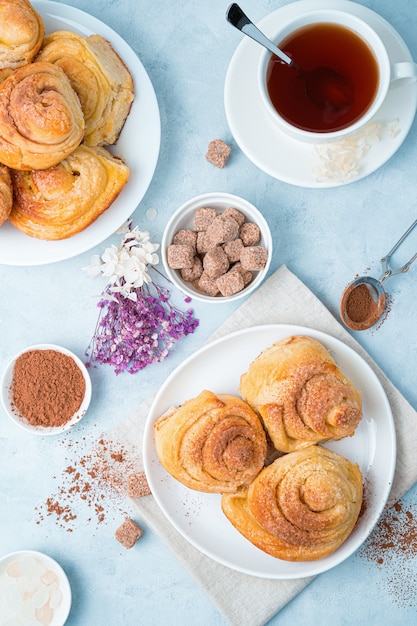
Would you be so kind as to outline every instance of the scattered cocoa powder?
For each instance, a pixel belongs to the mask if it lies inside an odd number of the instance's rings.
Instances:
[[[410,607],[417,607],[417,599],[415,585],[415,574],[417,567],[417,506],[412,503],[406,508],[401,501],[386,511],[367,540],[357,553],[360,558],[366,559],[381,569],[381,574],[386,573],[386,577],[380,576],[377,581],[383,581],[385,589],[392,597],[395,603],[403,608]]]
[[[55,350],[45,349],[27,351],[18,357],[14,366],[11,393],[12,406],[15,413],[27,420],[32,426],[53,427],[60,426],[68,422],[79,409],[84,398],[86,387],[83,375],[73,358]]]
[[[46,517],[53,517],[58,525],[69,532],[73,532],[75,528],[75,519],[81,527],[79,516],[88,523],[94,521],[100,525],[110,514],[114,519],[122,514],[125,518],[128,514],[125,509],[128,501],[127,478],[130,474],[139,472],[141,468],[140,463],[140,452],[133,447],[129,450],[118,441],[102,438],[92,447],[86,437],[81,440],[67,443],[60,441],[61,445],[67,445],[71,460],[62,472],[62,476],[58,477],[59,483],[55,493],[51,495],[40,505],[36,509],[39,524],[44,521]]]

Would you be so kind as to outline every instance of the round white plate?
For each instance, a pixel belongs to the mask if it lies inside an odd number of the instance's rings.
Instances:
[[[99,218],[83,231],[70,238],[59,241],[45,241],[30,237],[22,233],[7,222],[0,227],[0,263],[4,264],[25,266],[46,264],[70,258],[94,247],[116,231],[130,216],[138,206],[146,192],[152,179],[158,159],[161,133],[159,109],[154,90],[148,75],[134,51],[122,38],[109,27],[96,18],[81,10],[56,2],[45,0],[33,0],[32,4],[43,18],[47,33],[59,30],[68,30],[84,36],[99,34],[109,41],[128,67],[134,80],[135,96],[130,112],[120,136],[116,144],[108,148],[112,153],[123,158],[130,169],[130,179],[118,197],[107,210]]]
[[[204,347],[189,358],[170,375],[157,394],[146,422],[143,449],[145,469],[152,492],[161,510],[181,535],[200,551],[218,562],[231,568],[251,575],[272,579],[293,579],[319,574],[338,564],[351,555],[365,540],[380,516],[389,494],[395,468],[396,448],[395,431],[391,409],[382,386],[370,366],[352,349],[340,341],[322,332],[308,328],[290,325],[264,325],[250,328],[230,334]],[[330,352],[342,370],[362,392],[364,416],[354,436],[325,445],[359,465],[364,478],[364,501],[366,505],[351,535],[335,553],[319,561],[305,562],[289,562],[274,558],[255,547],[236,530],[221,511],[220,495],[197,492],[187,488],[170,476],[161,465],[156,454],[153,429],[154,421],[171,406],[180,404],[207,389],[217,393],[238,393],[240,375],[246,371],[250,363],[261,351],[275,342],[291,335],[308,335],[320,341]]]
[[[224,98],[226,116],[231,131],[237,143],[249,159],[264,172],[281,181],[298,186],[311,188],[333,187],[356,181],[372,173],[384,164],[400,147],[407,135],[414,120],[417,106],[417,82],[403,81],[401,85],[391,89],[379,112],[375,118],[375,122],[388,123],[398,120],[396,137],[386,129],[380,141],[376,142],[362,159],[358,174],[345,182],[332,180],[319,181],[314,171],[321,163],[312,145],[292,139],[275,126],[264,107],[258,88],[258,65],[263,48],[247,37],[243,37],[231,60],[226,76]],[[258,26],[267,36],[272,37],[275,30],[283,20],[297,15],[300,11],[327,8],[346,10],[361,18],[373,27],[386,45],[391,62],[412,61],[411,53],[398,33],[386,20],[368,8],[349,0],[301,0],[286,5],[270,14],[259,22]]]

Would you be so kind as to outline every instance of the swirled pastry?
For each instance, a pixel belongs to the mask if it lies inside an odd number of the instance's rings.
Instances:
[[[84,37],[68,31],[55,31],[45,37],[37,59],[53,63],[62,68],[68,77],[80,100],[85,120],[85,133],[84,142],[88,145],[102,145],[113,144],[117,139],[128,115],[134,96],[133,80],[129,71],[110,43],[98,34]]]
[[[28,0],[0,0],[0,69],[7,68],[15,69],[31,62],[35,57],[41,46],[45,30],[43,21],[41,17],[34,9]]]
[[[178,408],[173,408],[159,418],[154,424],[156,449],[160,462],[173,477],[189,488],[205,492],[220,493],[234,492],[244,485],[249,485],[263,467],[266,454],[266,436],[259,419],[249,406],[237,397],[225,394],[216,395],[210,391],[204,390],[196,397],[185,402]]]
[[[0,68],[0,83],[13,73],[14,70],[9,68]]]
[[[52,64],[45,62],[34,62],[16,70],[0,84],[0,161],[11,168],[20,170],[45,169],[59,163],[79,145],[83,137],[84,129],[84,118],[78,98],[63,70]]]
[[[289,561],[311,561],[326,557],[339,548],[352,532],[360,512],[363,494],[362,479],[359,467],[343,457],[319,445],[284,455],[262,470],[249,488],[235,494],[222,495],[222,509],[228,519],[243,536],[260,549],[277,558]]]
[[[11,171],[14,190],[14,203],[9,219],[14,226],[26,234],[40,239],[57,240],[69,237],[83,230],[101,215],[112,203],[129,179],[129,169],[120,159],[113,157],[109,151],[101,147],[94,148],[81,145],[58,165],[45,170],[21,171]]]
[[[337,440],[353,434],[362,417],[361,394],[339,368],[325,347],[317,340],[303,336],[292,336],[276,343],[262,352],[250,365],[247,372],[241,376],[239,391],[243,399],[247,402],[261,415],[266,429],[278,451],[289,452],[324,440]]]
[[[12,208],[13,198],[13,194],[12,183],[10,173],[8,168],[0,163],[0,227],[8,218]]]

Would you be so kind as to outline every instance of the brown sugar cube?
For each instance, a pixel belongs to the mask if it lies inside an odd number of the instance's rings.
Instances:
[[[207,272],[203,272],[203,273],[197,283],[197,288],[207,295],[212,296],[217,296],[219,293],[219,289],[215,281],[208,276]]]
[[[203,272],[203,265],[201,260],[199,257],[195,257],[193,267],[189,268],[185,268],[180,270],[181,277],[188,282],[192,282],[200,278]]]
[[[210,163],[219,168],[224,168],[225,165],[229,158],[231,153],[231,148],[223,140],[219,139],[215,139],[208,144],[208,150],[206,154],[206,158]]]
[[[190,268],[193,266],[195,253],[193,247],[187,244],[173,244],[168,247],[167,252],[167,258],[168,266],[172,269],[177,269]]]
[[[252,272],[243,268],[241,263],[239,262],[234,264],[233,269],[235,271],[239,272],[242,276],[245,286],[247,286],[253,280],[253,276]]]
[[[181,229],[173,236],[172,244],[176,245],[180,245],[184,244],[187,245],[191,245],[196,250],[197,238],[197,232],[189,229]]]
[[[197,254],[204,255],[208,250],[206,239],[206,231],[200,231],[197,233],[197,237],[196,248]]]
[[[202,255],[206,254],[210,250],[216,248],[217,244],[212,242],[212,241],[207,235],[206,231],[201,231],[197,233],[197,239],[196,250],[197,254]]]
[[[253,246],[260,242],[261,236],[260,230],[258,226],[254,223],[246,222],[241,226],[239,235],[243,242],[244,246]]]
[[[229,261],[226,254],[223,249],[219,246],[218,246],[212,250],[209,250],[205,255],[203,259],[203,266],[204,270],[210,278],[214,280],[226,272],[229,268]]]
[[[222,244],[233,240],[237,238],[239,233],[239,224],[231,217],[222,215],[218,215],[213,221],[207,229],[206,234],[208,239],[214,244]]]
[[[236,208],[230,207],[223,212],[223,216],[230,217],[231,217],[236,220],[236,221],[239,225],[240,226],[245,222],[246,218],[244,214]]]
[[[129,496],[135,498],[139,498],[151,494],[151,492],[146,476],[144,472],[137,472],[129,475],[127,479],[127,491]]]
[[[216,284],[222,296],[231,296],[241,291],[245,286],[243,278],[240,272],[235,270],[233,268],[221,276],[216,280]]]
[[[207,207],[201,207],[195,211],[194,218],[194,230],[199,231],[206,231],[209,225],[210,225],[217,215],[217,213],[215,209]]]
[[[116,538],[122,546],[128,549],[132,548],[136,542],[143,534],[143,530],[131,519],[127,518],[121,526],[116,530],[115,535]]]
[[[260,270],[264,268],[266,264],[268,256],[267,250],[260,246],[249,246],[243,248],[240,258],[240,261],[243,269],[255,271]]]
[[[239,238],[224,244],[223,248],[229,260],[229,263],[234,263],[239,261],[241,252],[243,248],[243,241]]]

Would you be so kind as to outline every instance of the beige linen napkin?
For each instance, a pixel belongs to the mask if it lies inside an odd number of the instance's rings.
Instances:
[[[397,433],[397,466],[389,504],[396,502],[417,480],[417,414],[362,348],[302,282],[283,265],[247,300],[225,321],[211,339],[215,339],[239,329],[264,324],[277,323],[302,325],[325,332],[345,342],[364,358],[378,375],[388,397],[394,415]],[[168,522],[151,495],[132,501],[144,521],[163,540],[198,581],[231,626],[261,626],[269,620],[310,582],[312,578],[286,581],[261,579],[237,572],[217,563],[199,552],[184,539]],[[113,433],[127,447],[132,440],[141,441],[145,421],[153,398],[149,398],[130,415]]]

